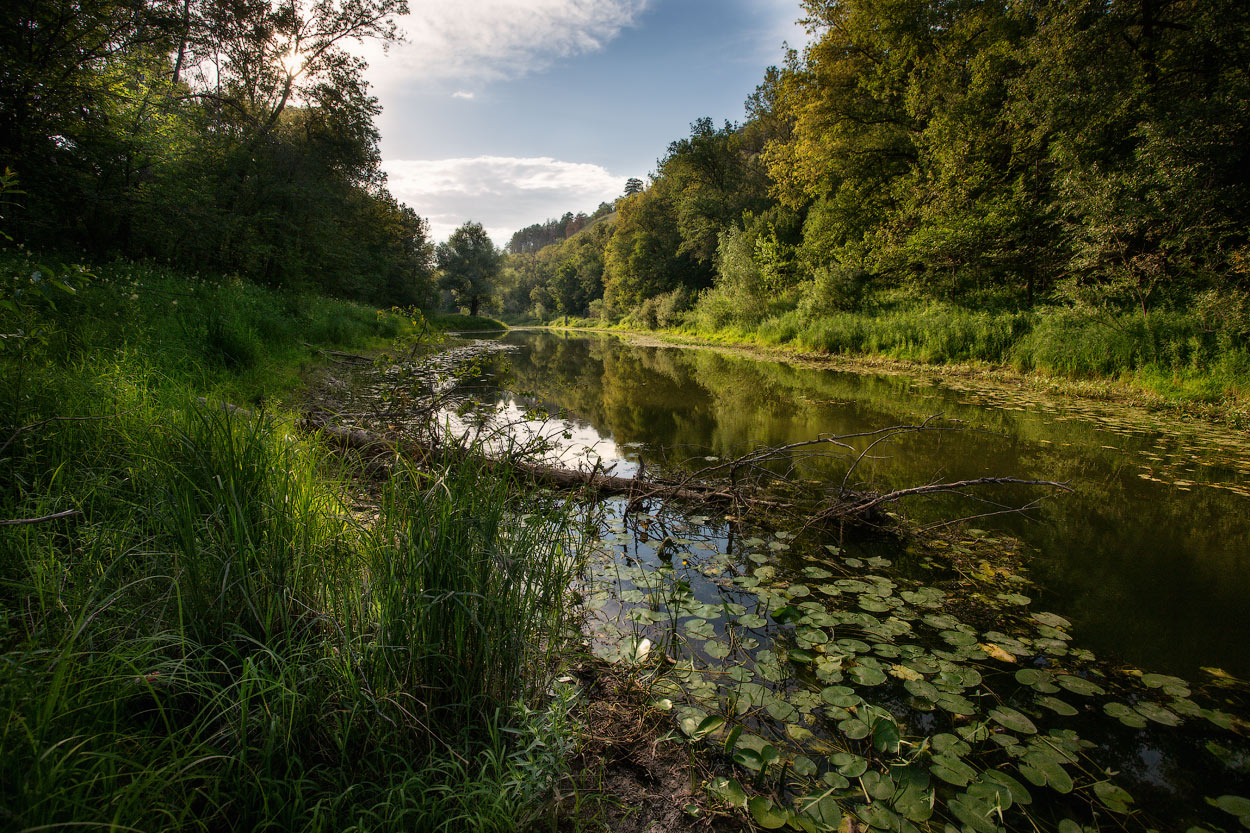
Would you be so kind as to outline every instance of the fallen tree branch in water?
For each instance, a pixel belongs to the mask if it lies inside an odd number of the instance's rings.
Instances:
[[[981,486],[1014,485],[1072,491],[1066,483],[1010,477],[989,477],[935,483],[883,492],[854,491],[846,488],[846,478],[834,489],[805,504],[807,509],[768,496],[765,489],[770,482],[796,488],[789,478],[761,467],[766,463],[779,460],[797,449],[823,444],[853,452],[848,440],[871,437],[869,446],[854,457],[851,470],[881,441],[902,433],[930,430],[951,430],[942,426],[931,426],[933,416],[916,426],[902,426],[757,449],[736,459],[704,468],[673,482],[614,476],[602,471],[598,462],[589,472],[537,462],[515,455],[491,459],[491,465],[506,466],[539,485],[554,489],[585,490],[599,494],[628,497],[632,509],[649,499],[672,500],[732,507],[739,516],[753,509],[800,509],[809,523],[855,521],[877,522],[882,506],[910,497],[948,492],[974,498],[968,490]],[[309,421],[333,445],[365,453],[386,454],[404,453],[421,461],[445,452],[463,455],[473,453],[467,446],[434,446],[407,439],[390,439],[359,428],[348,428]],[[729,483],[706,480],[710,472],[729,472]],[[745,469],[758,474],[752,482],[739,482],[738,472]],[[1021,511],[1036,504],[1035,500],[1022,508],[1003,511]]]
[[[640,477],[619,477],[603,471],[598,462],[588,471],[546,464],[514,454],[488,458],[489,465],[506,467],[544,487],[563,490],[581,490],[603,495],[627,497],[632,510],[651,498],[732,507],[737,516],[754,509],[801,511],[808,525],[824,522],[879,522],[881,507],[905,498],[943,493],[975,498],[968,490],[976,487],[1007,485],[1047,488],[1067,492],[1073,491],[1067,483],[1010,477],[987,477],[935,483],[883,492],[849,490],[846,485],[850,472],[882,441],[901,434],[933,430],[952,430],[949,426],[931,425],[939,416],[933,416],[916,425],[904,425],[756,449],[733,460],[706,466],[676,481],[647,480],[642,477],[645,467],[640,466]],[[765,468],[765,464],[782,460],[797,450],[823,445],[846,452],[855,452],[849,440],[872,439],[866,448],[856,453],[847,473],[838,486],[798,506],[766,494],[769,483],[799,489],[788,472],[782,475]],[[402,454],[420,463],[449,454],[460,457],[474,454],[465,437],[460,444],[420,442],[410,437],[389,437],[364,429],[333,425],[326,414],[306,414],[303,429],[315,432],[331,445],[362,454],[374,465],[390,471],[390,463],[383,458]],[[236,416],[251,416],[250,412],[225,402],[217,406]],[[729,483],[709,481],[706,476],[714,472],[729,473]],[[1038,504],[1034,500],[1022,507],[1005,507],[1002,512],[1024,511]],[[739,472],[743,470],[756,473],[752,481],[740,483]]]
[[[964,490],[970,487],[996,485],[1018,485],[1050,488],[1071,493],[1071,487],[1064,483],[1042,480],[1031,480],[1012,477],[985,477],[980,478],[932,484],[896,490],[868,497],[858,502],[851,501],[843,514],[864,514],[883,504],[893,502],[906,497],[943,493],[952,493],[970,497]],[[1024,511],[1011,509],[1003,511]],[[821,515],[822,520],[829,515]]]

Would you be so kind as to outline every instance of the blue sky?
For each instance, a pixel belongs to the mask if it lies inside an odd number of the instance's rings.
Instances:
[[[626,177],[646,177],[671,141],[687,134],[690,122],[701,116],[740,121],[744,101],[761,79],[766,66],[781,62],[783,42],[802,43],[797,0],[453,0],[412,0],[412,13],[399,21],[407,39],[384,53],[366,46],[370,79],[384,109],[380,121],[383,160],[392,193],[430,220],[435,239],[441,240],[466,219],[482,222],[501,246],[517,228],[571,211],[588,211],[620,194]]]

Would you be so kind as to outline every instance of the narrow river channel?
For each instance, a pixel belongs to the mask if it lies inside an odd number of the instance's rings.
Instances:
[[[1026,515],[999,515],[975,521],[971,526],[1020,538],[1032,548],[1027,562],[1038,606],[1068,617],[1078,640],[1096,653],[1150,670],[1193,678],[1202,666],[1219,666],[1242,679],[1250,675],[1250,446],[1230,431],[1158,421],[1145,414],[1125,417],[1121,408],[1051,401],[1032,392],[983,389],[893,375],[832,371],[699,349],[637,345],[609,336],[513,330],[501,340],[518,348],[497,359],[509,368],[498,396],[521,404],[567,410],[575,430],[575,443],[592,448],[624,474],[639,460],[733,456],[759,446],[915,423],[937,414],[962,422],[967,430],[914,435],[879,449],[862,474],[873,484],[892,487],[994,475],[1068,482],[1074,492],[1048,498]],[[928,523],[982,513],[987,507],[930,500],[906,504],[907,515]],[[841,478],[840,470],[805,473]]]
[[[464,427],[486,414],[503,415],[504,443],[541,432],[565,466],[604,466],[619,475],[686,473],[758,448],[919,423],[940,416],[943,429],[911,432],[874,447],[854,471],[851,487],[882,489],[994,476],[1065,482],[1071,493],[999,490],[978,502],[949,494],[908,503],[900,511],[935,535],[840,534],[770,513],[725,517],[720,511],[611,499],[586,503],[587,570],[577,590],[586,613],[585,639],[596,656],[633,674],[654,708],[670,711],[680,737],[722,745],[735,764],[820,830],[841,829],[838,805],[874,829],[908,831],[942,820],[973,830],[1222,829],[1232,815],[1249,827],[1250,729],[1245,688],[1227,677],[1250,677],[1250,646],[1245,626],[1250,584],[1250,457],[1243,437],[1207,426],[1182,425],[1124,407],[1049,399],[1027,389],[889,374],[847,372],[708,349],[636,343],[603,334],[510,331],[491,344],[468,345],[434,358],[445,368],[478,357],[443,417]],[[804,448],[773,462],[796,484],[840,483],[854,455],[811,454]],[[727,803],[745,803],[738,780],[721,776],[706,787]],[[771,799],[751,810],[760,824],[781,820]],[[1033,501],[1025,513],[998,510]]]

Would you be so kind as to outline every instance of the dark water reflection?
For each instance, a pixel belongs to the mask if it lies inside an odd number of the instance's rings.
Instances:
[[[508,354],[507,388],[527,401],[567,411],[616,445],[623,457],[655,463],[708,456],[729,457],[757,447],[916,422],[938,413],[967,423],[967,430],[916,435],[893,442],[859,472],[881,486],[906,486],[931,481],[1002,475],[1070,482],[1076,492],[1048,500],[1028,518],[1010,515],[979,519],[973,525],[1018,536],[1035,548],[1029,571],[1042,590],[1034,595],[1039,609],[1054,610],[1073,621],[1080,643],[1096,652],[1153,670],[1194,678],[1200,666],[1219,666],[1240,677],[1250,676],[1250,510],[1250,458],[1237,438],[1199,427],[1181,430],[1089,407],[1057,406],[1023,393],[1009,397],[899,376],[836,372],[691,349],[631,345],[612,337],[575,337],[538,331],[509,333],[504,339],[521,348]],[[908,514],[925,522],[985,512],[985,507],[934,501],[907,504]],[[841,477],[842,471],[826,461],[792,460],[803,477]]]

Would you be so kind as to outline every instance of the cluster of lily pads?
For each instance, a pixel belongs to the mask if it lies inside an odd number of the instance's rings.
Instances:
[[[1160,674],[1110,674],[1089,651],[1074,646],[1064,617],[1031,609],[1027,579],[987,566],[980,580],[920,582],[881,556],[857,557],[832,546],[818,547],[783,531],[744,537],[723,522],[672,515],[628,515],[616,504],[604,522],[593,574],[583,589],[596,655],[634,667],[657,707],[672,712],[679,738],[717,746],[736,768],[706,784],[714,802],[744,808],[758,827],[824,831],[849,830],[948,831],[1150,829],[1157,814],[1140,810],[1132,792],[1141,781],[1119,776],[1110,744],[1152,750],[1146,726],[1166,729],[1193,720],[1204,733],[1226,733],[1225,743],[1244,750],[1243,725],[1231,714],[1196,703],[1185,680]],[[1168,821],[1211,832],[1250,826],[1250,802],[1228,791],[1189,804]],[[987,536],[953,544],[958,549],[993,549],[999,542]],[[1243,750],[1218,765],[1245,765]]]

